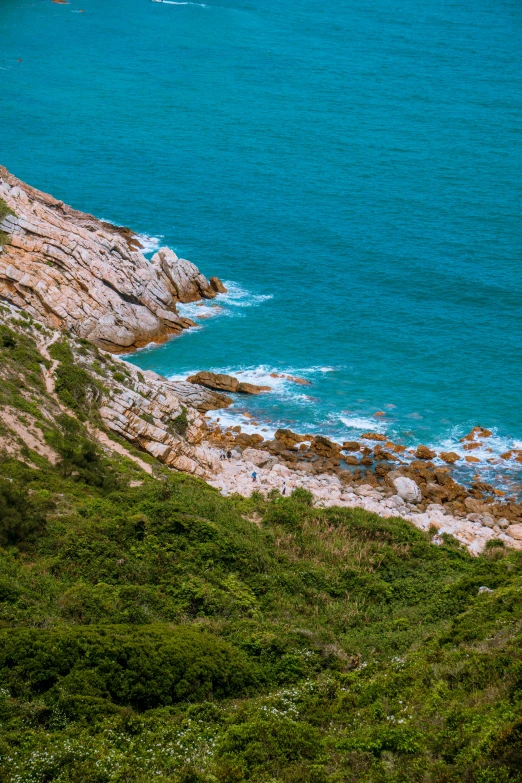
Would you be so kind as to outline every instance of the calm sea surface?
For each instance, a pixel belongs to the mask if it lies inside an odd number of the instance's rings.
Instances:
[[[246,377],[274,384],[274,393],[243,403],[262,428],[283,422],[300,431],[319,431],[340,438],[356,435],[372,426],[412,442],[450,445],[474,424],[494,428],[493,452],[522,439],[522,314],[522,6],[516,0],[361,1],[211,0],[205,4],[140,0],[73,0],[66,6],[46,0],[0,0],[0,161],[19,177],[81,209],[131,227],[195,262],[207,275],[216,274],[230,282],[230,295],[212,307],[186,309],[201,318],[201,327],[161,347],[138,353],[132,361],[170,377],[201,369],[245,372]],[[271,372],[296,374],[313,382],[307,387],[269,377]],[[227,416],[239,416],[239,403]]]

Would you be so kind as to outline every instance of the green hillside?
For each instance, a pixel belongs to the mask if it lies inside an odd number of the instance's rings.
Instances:
[[[522,555],[492,543],[481,558],[473,558],[449,539],[440,547],[406,521],[381,519],[361,510],[312,508],[310,495],[298,490],[290,498],[225,498],[202,481],[157,467],[152,478],[124,457],[107,457],[89,437],[83,421],[55,410],[54,418],[41,418],[47,397],[38,369],[43,363],[27,323],[15,331],[5,326],[0,334],[1,411],[16,410],[36,427],[53,453],[54,464],[24,444],[14,457],[5,448],[0,465],[0,782],[5,783],[143,783],[153,781],[179,783],[335,783],[421,781],[496,783],[522,780]],[[66,377],[67,354],[55,352],[63,378],[61,400],[78,387]],[[81,400],[81,418],[97,417]]]

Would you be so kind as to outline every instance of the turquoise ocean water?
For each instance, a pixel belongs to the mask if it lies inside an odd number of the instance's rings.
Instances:
[[[374,427],[411,442],[450,445],[476,423],[494,429],[491,452],[480,453],[486,460],[511,444],[522,446],[522,314],[522,8],[517,0],[400,0],[330,0],[209,0],[206,4],[141,0],[73,0],[66,6],[46,0],[0,0],[0,161],[21,178],[81,209],[135,229],[196,263],[207,275],[217,274],[230,283],[231,293],[214,308],[187,308],[203,317],[201,327],[161,347],[140,352],[132,361],[171,377],[202,369],[234,371],[274,384],[274,393],[236,405],[228,417],[246,408],[264,429],[278,423],[344,438]],[[308,387],[270,378],[270,372],[297,374],[313,382]]]

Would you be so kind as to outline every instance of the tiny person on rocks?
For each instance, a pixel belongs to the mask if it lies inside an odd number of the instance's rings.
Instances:
[[[253,482],[255,482],[257,478],[257,474],[256,471],[253,471],[252,474],[252,478]]]

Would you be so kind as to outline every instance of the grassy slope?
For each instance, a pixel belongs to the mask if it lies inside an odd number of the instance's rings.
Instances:
[[[436,548],[425,535],[402,520],[384,520],[360,510],[313,509],[303,491],[289,498],[225,498],[197,479],[164,471],[134,487],[138,469],[125,459],[109,460],[87,444],[83,425],[45,419],[41,426],[61,459],[56,468],[25,448],[24,456],[35,468],[4,457],[0,464],[0,717],[2,723],[0,781],[179,782],[338,783],[346,781],[474,781],[482,783],[522,780],[522,682],[521,639],[522,555],[495,547],[476,560],[450,542]],[[37,372],[39,358],[30,337],[12,340],[4,330],[0,346],[0,365],[26,378],[25,386],[2,383],[3,402],[36,417],[45,393]],[[477,594],[483,584],[494,592]]]

